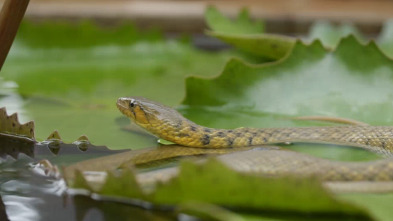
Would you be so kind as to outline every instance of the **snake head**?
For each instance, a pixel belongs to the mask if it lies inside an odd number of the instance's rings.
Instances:
[[[135,123],[152,132],[153,128],[163,124],[169,125],[173,125],[178,123],[179,119],[183,119],[182,115],[175,110],[171,108],[156,102],[147,99],[142,97],[122,97],[117,100],[117,107],[123,114],[132,119]]]

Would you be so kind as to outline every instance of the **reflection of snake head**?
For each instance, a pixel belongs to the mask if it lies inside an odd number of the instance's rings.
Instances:
[[[175,131],[179,128],[179,124],[181,125],[182,121],[187,121],[180,113],[173,109],[153,101],[148,100],[142,97],[122,97],[117,100],[117,107],[123,114],[132,119],[135,123],[153,133],[157,135],[162,136],[163,130],[171,131]]]

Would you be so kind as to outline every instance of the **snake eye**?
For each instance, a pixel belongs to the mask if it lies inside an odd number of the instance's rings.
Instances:
[[[135,107],[135,101],[133,98],[130,102],[129,106],[132,108]]]

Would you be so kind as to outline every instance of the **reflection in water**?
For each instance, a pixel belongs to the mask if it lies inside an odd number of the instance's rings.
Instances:
[[[43,200],[31,197],[26,197],[9,195],[5,195],[4,200],[6,201],[6,205],[7,213],[9,214],[9,218],[12,220],[37,220],[41,219],[40,215],[37,210],[33,208],[34,204],[39,203]]]
[[[0,132],[0,157],[4,157],[11,156],[16,159],[18,155],[22,153],[28,156],[33,157],[34,157],[34,142],[23,139],[12,139],[14,138],[10,135],[1,134]]]
[[[175,220],[176,216],[170,212],[151,211],[138,207],[134,207],[124,203],[119,203],[103,201],[97,201],[88,197],[83,196],[79,195],[74,197],[74,202],[78,221],[94,220],[95,221],[114,220],[118,221],[139,220],[153,220],[158,221]]]
[[[26,142],[7,136],[0,136],[0,169],[0,197],[4,202],[4,204],[0,202],[0,221],[6,220],[27,221],[50,221],[54,220],[59,221],[69,221],[76,220],[80,221],[121,220],[174,220],[173,213],[163,213],[150,211],[124,203],[106,202],[97,201],[87,197],[79,196],[75,197],[66,195],[66,186],[63,179],[59,178],[58,174],[48,173],[47,168],[42,167],[38,162],[43,159],[49,159],[59,165],[66,165],[79,160],[85,160],[94,157],[103,156],[123,151],[114,151],[102,146],[96,146],[85,143],[66,144],[62,142],[55,143],[47,142],[38,143],[30,142]]]
[[[5,206],[3,202],[1,195],[0,197],[0,220],[4,221],[8,221],[9,220],[7,215],[6,213]]]
[[[20,155],[18,161],[9,157],[4,160],[0,165],[1,178],[0,179],[0,188],[6,209],[7,214],[10,220],[27,220],[31,221],[38,220],[74,220],[73,204],[65,204],[62,195],[65,189],[65,186],[63,181],[54,177],[48,177],[37,171],[38,169],[33,166],[34,164],[33,159],[23,155]]]
[[[54,220],[59,221],[70,221],[75,220],[82,221],[127,220],[173,220],[175,217],[170,213],[158,212],[154,212],[137,207],[130,206],[129,204],[110,202],[97,201],[85,196],[71,196],[65,195],[66,186],[62,179],[46,176],[38,168],[33,166],[32,160],[26,157],[20,156],[17,161],[9,157],[0,164],[0,170],[1,174],[0,183],[1,194],[3,198],[7,215],[10,220],[33,221],[37,220],[50,221]],[[6,219],[0,219],[2,221]]]

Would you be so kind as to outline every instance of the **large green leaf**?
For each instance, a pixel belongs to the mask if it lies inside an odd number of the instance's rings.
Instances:
[[[279,126],[291,122],[284,116],[326,115],[352,118],[372,124],[381,125],[388,125],[393,123],[393,119],[390,114],[393,108],[391,100],[393,93],[391,89],[393,68],[393,63],[380,52],[373,42],[367,45],[361,45],[352,36],[344,39],[334,52],[326,51],[318,41],[308,46],[298,41],[289,57],[279,62],[256,65],[251,65],[236,59],[230,61],[221,75],[213,79],[205,79],[193,77],[187,79],[187,96],[182,104],[192,107],[211,107],[210,110],[221,110],[227,112],[238,112],[245,113],[250,119],[242,122],[244,126]],[[265,114],[283,116],[270,122],[262,122]],[[229,126],[241,126],[239,121],[235,120],[226,124]],[[209,126],[215,126],[218,120],[209,119]],[[303,123],[300,122],[291,124],[299,125]],[[238,118],[242,118],[240,113]]]
[[[212,76],[217,74],[232,53],[225,52],[209,53],[192,48],[188,43],[184,43],[174,40],[162,40],[156,33],[148,34],[141,34],[129,25],[111,31],[93,26],[88,23],[75,26],[55,23],[40,25],[27,24],[23,25],[2,71],[2,75],[10,87],[0,102],[6,105],[8,109],[21,113],[21,119],[33,119],[36,123],[36,138],[42,140],[55,129],[59,130],[65,141],[72,141],[82,134],[86,134],[94,144],[106,144],[112,148],[136,148],[156,145],[156,139],[147,139],[143,136],[133,134],[120,129],[130,123],[117,109],[115,104],[118,97],[127,96],[144,96],[171,105],[177,104],[184,96],[184,77],[189,75]],[[64,38],[74,33],[79,33],[76,39],[67,37],[71,43]],[[53,42],[46,45],[45,42]],[[76,42],[74,46],[71,42]]]
[[[259,65],[251,65],[237,59],[233,59],[229,62],[220,76],[212,79],[193,77],[187,79],[187,93],[182,111],[191,119],[205,126],[221,128],[248,127],[283,127],[317,125],[322,125],[305,121],[293,120],[292,117],[313,115],[336,116],[350,118],[376,125],[393,125],[391,114],[393,110],[393,105],[391,99],[393,92],[391,88],[392,83],[393,63],[381,53],[373,42],[367,45],[361,45],[354,37],[346,37],[340,44],[334,52],[326,51],[318,40],[309,46],[297,41],[292,53],[285,59],[276,62]],[[325,156],[331,152],[333,148],[325,148]],[[345,154],[350,158],[352,150]]]

